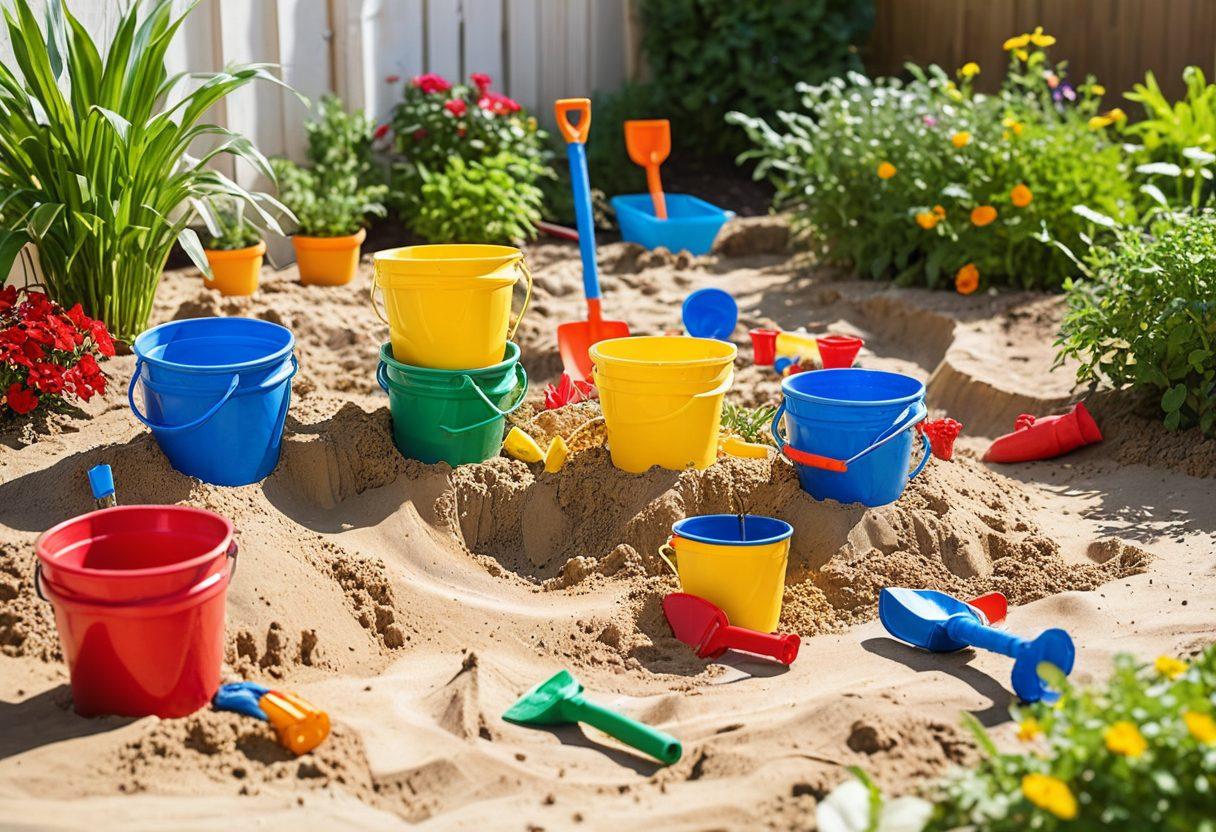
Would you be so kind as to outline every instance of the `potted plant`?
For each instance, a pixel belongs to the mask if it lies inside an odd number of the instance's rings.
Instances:
[[[272,160],[283,202],[298,220],[298,232],[292,237],[301,283],[317,285],[343,285],[353,278],[357,268],[367,216],[385,216],[383,200],[387,194],[387,186],[367,183],[372,168],[370,159],[372,135],[371,121],[361,110],[349,115],[335,96],[327,96],[320,102],[319,119],[306,125],[310,166],[301,166],[282,158]]]
[[[204,284],[226,296],[250,296],[256,291],[266,246],[260,231],[245,215],[243,202],[233,201],[215,206],[210,216],[204,218],[209,220],[204,250],[211,274],[204,273]]]

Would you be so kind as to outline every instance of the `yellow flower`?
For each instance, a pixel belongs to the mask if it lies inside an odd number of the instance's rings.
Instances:
[[[1044,34],[1041,26],[1037,26],[1034,31],[1029,37],[1029,41],[1038,47],[1043,48],[1050,47],[1056,43],[1056,39],[1052,36]]]
[[[887,180],[895,176],[896,174],[896,169],[894,165],[888,162],[884,161],[877,166],[877,175],[880,179]]]
[[[1023,742],[1031,742],[1038,736],[1043,733],[1040,723],[1033,717],[1028,717],[1019,724],[1019,729],[1017,733],[1017,738]]]
[[[940,219],[944,219],[946,216],[946,209],[942,205],[938,204],[933,206],[932,212]]]
[[[1188,666],[1185,662],[1171,656],[1162,655],[1157,658],[1154,666],[1158,673],[1172,680],[1176,679],[1186,671]]]
[[[980,67],[977,62],[972,61],[966,63],[959,69],[958,74],[965,79],[970,79],[979,74],[980,74]]]
[[[1029,188],[1023,184],[1018,184],[1013,187],[1010,195],[1012,204],[1016,207],[1021,208],[1030,204],[1033,199],[1033,195]]]
[[[993,206],[987,205],[981,205],[973,209],[970,216],[972,224],[977,227],[984,227],[995,221],[997,217],[997,211]]]
[[[939,217],[932,212],[926,211],[924,212],[918,212],[915,217],[917,223],[923,230],[931,230],[939,223]]]
[[[979,282],[979,273],[977,267],[972,263],[967,263],[956,272],[955,283],[956,289],[960,294],[967,295],[972,294],[978,288]]]
[[[1003,119],[1001,125],[1014,134],[1020,136],[1023,130],[1023,125],[1011,116]]]
[[[1124,111],[1120,108],[1114,108],[1105,115],[1113,121],[1124,121],[1127,117]]]
[[[1076,800],[1068,786],[1064,781],[1050,775],[1035,773],[1023,776],[1021,788],[1023,795],[1036,806],[1047,811],[1061,819],[1072,820],[1077,816],[1078,808]]]
[[[1092,130],[1100,130],[1108,126],[1112,123],[1112,120],[1104,116],[1093,116],[1088,121],[1088,127]]]
[[[1027,50],[1023,49],[1016,49],[1013,54],[1020,60],[1024,62],[1028,60],[1029,54]]]
[[[1089,89],[1090,93],[1096,96],[1103,96],[1106,92],[1105,88],[1101,85],[1097,84],[1092,84]]]
[[[945,84],[945,92],[947,96],[956,101],[961,101],[963,98],[963,94],[951,80]]]
[[[1114,753],[1130,757],[1138,757],[1147,750],[1148,744],[1134,723],[1127,721],[1120,721],[1111,725],[1104,733],[1104,737],[1107,748]]]
[[[1006,51],[1012,51],[1018,49],[1023,49],[1030,44],[1031,38],[1030,34],[1021,34],[1021,35],[1009,38],[1004,43],[1002,48]]]
[[[1183,713],[1183,719],[1190,733],[1201,743],[1212,745],[1216,745],[1216,721],[1209,715],[1188,711]]]
[[[971,134],[967,131],[960,131],[953,134],[951,138],[951,142],[954,147],[960,149],[970,143],[971,139]]]

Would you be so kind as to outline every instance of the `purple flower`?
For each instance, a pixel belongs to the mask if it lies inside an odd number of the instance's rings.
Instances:
[[[1052,92],[1052,98],[1055,103],[1059,104],[1066,100],[1073,103],[1076,99],[1076,92],[1073,86],[1066,82],[1061,82]]]
[[[926,115],[922,117],[924,125],[931,128],[936,126],[938,122],[934,116],[930,115]]]

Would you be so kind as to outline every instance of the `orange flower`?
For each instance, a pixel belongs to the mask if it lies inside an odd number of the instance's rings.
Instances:
[[[894,165],[885,161],[878,165],[877,170],[877,174],[880,179],[887,180],[895,176],[896,172],[896,169]]]
[[[946,209],[942,205],[938,204],[933,206],[932,213],[940,219],[945,219],[946,215]]]
[[[967,131],[960,131],[953,134],[951,138],[951,143],[956,149],[961,149],[971,142],[971,134]]]
[[[922,229],[929,230],[933,229],[939,223],[939,218],[934,212],[927,211],[917,213],[915,218],[917,223]]]
[[[1029,188],[1023,184],[1017,184],[1011,191],[1010,195],[1012,203],[1015,207],[1022,208],[1030,204],[1033,199],[1033,195]]]
[[[988,225],[995,221],[997,217],[997,211],[992,205],[981,205],[973,209],[970,216],[972,224],[977,227],[983,227]]]
[[[977,290],[979,283],[979,272],[976,266],[972,263],[967,263],[957,271],[955,279],[955,286],[957,291],[961,294],[968,295],[973,293]]]

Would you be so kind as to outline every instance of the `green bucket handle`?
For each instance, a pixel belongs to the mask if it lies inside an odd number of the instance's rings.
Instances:
[[[783,401],[774,416],[769,430],[777,444],[779,453],[797,463],[835,472],[845,472],[849,466],[893,439],[906,430],[927,418],[927,409],[923,402],[918,402],[903,411],[892,426],[879,433],[867,447],[846,460],[814,454],[790,447],[782,434],[782,417],[786,411],[786,403]],[[909,481],[915,478],[925,467],[930,456],[930,443],[927,435],[922,433],[922,460],[908,476]]]
[[[452,428],[445,425],[438,425],[439,429],[447,433],[456,434],[464,433],[487,425],[498,419],[504,418],[515,411],[522,405],[528,389],[529,383],[526,371],[522,364],[516,363],[514,367],[516,379],[515,385],[520,391],[514,403],[507,410],[501,410],[487,398],[479,386],[466,374],[462,374],[461,390],[471,386],[477,397],[494,413],[489,417],[476,423],[464,427]],[[377,381],[385,392],[389,392],[389,381],[387,375],[387,365],[382,359],[377,368]]]
[[[621,424],[636,425],[644,425],[676,418],[699,399],[710,398],[724,394],[732,386],[734,379],[733,369],[725,377],[714,389],[691,395],[688,401],[672,413],[650,418],[638,420],[614,420]],[[599,389],[604,389],[602,383]]]

